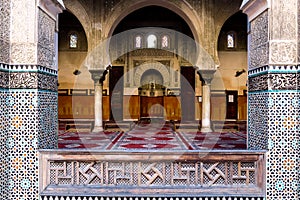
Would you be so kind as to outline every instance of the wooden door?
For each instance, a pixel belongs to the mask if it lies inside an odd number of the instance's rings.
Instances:
[[[227,106],[226,113],[226,119],[237,119],[238,115],[238,101],[237,103],[238,97],[238,91],[226,91],[226,108]]]
[[[140,109],[141,117],[164,117],[163,97],[151,97],[141,96],[140,102],[140,106],[141,110]]]
[[[194,121],[195,119],[195,69],[192,67],[181,67],[181,113],[182,115],[181,120],[184,121]]]
[[[109,83],[110,101],[111,109],[110,120],[115,121],[119,121],[123,120],[123,88],[124,90],[123,81],[123,77],[124,71],[122,66],[113,66],[109,73]]]

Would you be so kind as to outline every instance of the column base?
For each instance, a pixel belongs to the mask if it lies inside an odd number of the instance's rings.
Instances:
[[[201,127],[200,131],[203,132],[213,132],[213,130],[209,127]]]
[[[94,133],[98,132],[102,132],[104,130],[102,126],[95,126],[93,130],[91,131]]]

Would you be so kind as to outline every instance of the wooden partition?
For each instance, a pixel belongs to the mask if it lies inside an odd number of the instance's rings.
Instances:
[[[137,95],[124,95],[123,98],[123,114],[124,120],[138,120],[140,117],[140,97]]]
[[[226,97],[224,93],[224,95],[220,94],[212,94],[211,97],[211,120],[214,121],[225,120],[226,118]]]
[[[75,118],[84,119],[94,119],[94,95],[58,95],[58,115],[59,119],[71,119]],[[123,120],[138,120],[140,117],[140,96],[136,95],[125,95],[123,98]],[[175,120],[173,121],[181,120],[181,107],[180,96],[164,96],[163,99],[164,107],[165,111],[164,115],[166,120]],[[226,96],[211,94],[211,119],[214,121],[225,120],[226,114]],[[239,95],[238,98],[238,120],[247,120],[247,95]],[[110,119],[110,105],[109,96],[103,96],[103,120],[106,121]],[[201,116],[202,104],[200,100],[199,102],[199,97],[195,97],[195,120],[201,120]]]
[[[245,95],[242,95],[238,96],[238,120],[247,120],[247,96]]]
[[[180,97],[178,96],[165,96],[164,99],[165,117],[166,120],[172,120],[177,121],[181,120],[181,104]]]
[[[94,119],[94,96],[89,94],[85,95],[74,95],[71,94],[67,95],[59,95],[58,98],[58,118],[61,119]],[[103,120],[109,120],[110,115],[110,111],[109,96],[103,96]]]

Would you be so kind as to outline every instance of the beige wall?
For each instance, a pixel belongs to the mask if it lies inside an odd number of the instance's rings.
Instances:
[[[85,66],[83,66],[84,59],[86,58],[87,52],[69,51],[60,51],[58,56],[58,60],[59,68],[58,75],[59,89],[92,89],[94,88],[94,84],[90,74],[88,70]],[[82,72],[78,75],[76,77],[73,73],[76,68]]]
[[[242,74],[238,77],[235,77],[235,72],[243,69],[247,70],[247,52],[243,51],[220,51],[219,53],[220,65],[216,74],[216,76],[220,77],[220,81],[216,78],[212,83],[212,90],[239,90],[239,95],[243,95],[243,90],[247,89],[246,83],[247,81],[247,72]],[[86,52],[66,51],[59,51],[59,89],[94,89],[92,78],[88,70],[83,64],[85,58],[87,53]],[[197,73],[196,75],[196,86],[195,88],[196,96],[201,96],[201,82]],[[74,76],[73,71],[78,68],[82,73],[76,76]],[[108,81],[106,80],[104,84],[104,88],[108,88]]]
[[[219,55],[220,65],[218,69],[222,78],[226,90],[238,90],[239,94],[239,95],[243,95],[243,90],[247,90],[247,86],[246,85],[247,81],[247,52],[245,51],[218,51]],[[239,76],[240,77],[235,77],[236,71],[239,71],[243,69],[244,69],[246,70],[246,72]]]

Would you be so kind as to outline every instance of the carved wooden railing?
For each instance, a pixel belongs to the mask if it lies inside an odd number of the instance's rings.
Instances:
[[[64,197],[78,196],[93,197],[185,197],[226,197],[238,197],[242,199],[257,197],[264,197],[265,174],[265,152],[255,151],[233,151],[169,152],[106,152],[79,150],[40,150],[40,196],[53,197],[57,196]]]

